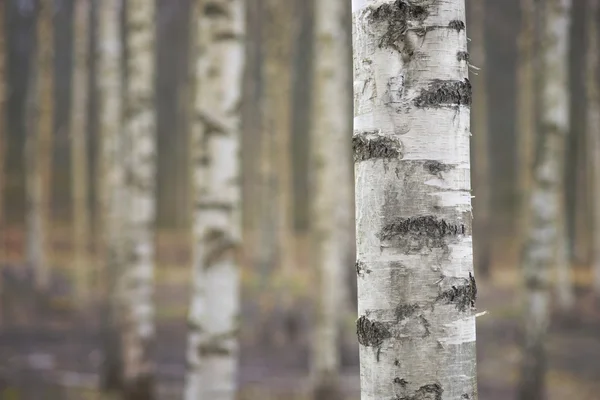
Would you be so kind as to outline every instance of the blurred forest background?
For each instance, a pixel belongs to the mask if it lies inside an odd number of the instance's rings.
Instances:
[[[48,291],[36,291],[33,268],[26,263],[26,217],[25,150],[27,126],[27,93],[32,77],[45,63],[35,62],[38,9],[37,0],[2,0],[0,52],[4,58],[4,102],[1,116],[4,172],[2,225],[1,230],[0,399],[99,399],[103,345],[104,275],[99,249],[101,214],[98,210],[99,106],[97,92],[99,80],[97,57],[88,56],[87,141],[89,235],[86,256],[90,285],[83,295],[77,292],[73,259],[73,229],[72,172],[70,130],[73,86],[74,30],[82,16],[74,13],[74,0],[40,1],[53,7],[52,28],[46,35],[52,39],[52,86],[52,107],[51,171],[46,171],[51,189],[47,251],[52,272]],[[313,318],[314,274],[309,263],[310,198],[309,167],[313,43],[314,3],[308,0],[282,0],[281,15],[264,14],[266,0],[247,0],[246,64],[242,110],[243,230],[241,392],[242,399],[307,399],[310,332]],[[485,234],[492,246],[490,275],[478,271],[479,296],[478,309],[489,313],[478,319],[479,395],[486,400],[513,398],[518,379],[520,286],[518,228],[520,199],[517,120],[517,55],[521,17],[519,0],[486,0],[483,38],[469,34],[470,14],[467,18],[467,32],[473,41],[483,42],[486,54],[485,83],[473,72],[472,85],[486,85],[488,109],[491,217],[487,230],[474,233],[474,247]],[[192,0],[156,0],[156,116],[158,141],[155,298],[157,333],[154,355],[160,399],[180,399],[184,376],[191,265],[192,196],[190,192],[189,117],[188,112],[190,9]],[[573,2],[570,56],[571,122],[565,180],[568,247],[577,302],[566,312],[556,312],[550,331],[549,347],[551,399],[600,399],[600,311],[589,288],[592,246],[585,127],[585,0]],[[356,293],[353,249],[349,247],[345,313],[341,343],[343,387],[349,400],[359,397],[358,348],[355,337]],[[275,233],[287,238],[293,269],[270,271],[261,264],[261,234],[274,196],[285,196],[291,231]],[[260,117],[266,107],[278,107],[274,114],[284,118],[275,151],[265,155]],[[98,7],[102,0],[90,0],[87,38],[90,56],[98,53]],[[277,82],[265,82],[264,70],[270,56],[288,58],[287,69]],[[263,37],[267,25],[270,36],[289,41],[289,47],[269,52],[270,42]],[[264,185],[264,170],[272,172],[277,189]],[[264,106],[266,86],[280,101]],[[122,36],[128,32],[125,17],[121,19]],[[338,61],[350,71],[350,59]],[[478,209],[475,197],[474,217],[477,221]],[[352,23],[348,12],[348,36]]]

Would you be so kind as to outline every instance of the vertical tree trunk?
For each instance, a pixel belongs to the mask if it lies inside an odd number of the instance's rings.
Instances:
[[[560,230],[560,214],[563,213],[561,195],[565,143],[569,122],[567,69],[568,57],[570,0],[548,0],[544,12],[544,57],[543,70],[541,130],[537,143],[529,213],[531,219],[522,261],[525,281],[524,337],[521,379],[519,398],[523,400],[540,400],[545,398],[545,377],[546,365],[544,343],[549,322],[550,304],[550,270],[556,259],[557,241],[564,239]]]
[[[354,92],[354,131],[353,142],[355,166],[358,295],[359,315],[357,330],[360,352],[362,400],[434,398],[444,400],[477,399],[475,328],[476,283],[473,275],[469,140],[471,93],[466,57],[465,4],[464,0],[430,1],[378,0],[353,0]]]
[[[53,2],[49,0],[42,0],[40,4],[37,22],[37,58],[31,61],[31,70],[28,92],[27,118],[26,165],[26,184],[27,208],[26,212],[27,234],[27,262],[34,269],[36,287],[41,290],[45,290],[48,286],[50,278],[50,271],[48,255],[48,249],[49,220],[51,216],[51,199],[50,190],[51,186],[53,114]]]
[[[351,150],[348,138],[352,131],[350,105],[347,100],[351,94],[349,84],[350,70],[345,62],[349,57],[351,47],[345,26],[348,21],[346,1],[341,0],[318,0],[315,4],[315,57],[314,61],[315,75],[313,94],[314,116],[311,132],[311,139],[312,212],[311,220],[313,259],[318,287],[317,317],[312,348],[312,370],[315,387],[315,400],[333,400],[341,398],[338,385],[339,362],[338,343],[340,338],[339,329],[344,308],[342,301],[346,282],[345,275],[348,248],[350,247],[352,220],[351,198],[352,172]]]
[[[276,224],[268,229],[274,233],[266,235],[274,240],[271,244],[267,242],[262,246],[273,246],[275,260],[267,263],[276,265],[285,275],[294,270],[294,252],[292,224],[291,196],[293,192],[291,185],[292,181],[291,164],[291,72],[292,18],[292,6],[289,1],[277,0],[263,0],[263,14],[262,32],[264,47],[264,55],[263,130],[263,135],[268,151],[265,155],[270,163],[267,177],[269,189],[267,199],[268,207],[275,210],[269,214],[277,213],[269,224]]]
[[[474,248],[475,269],[482,275],[488,277],[490,273],[492,232],[489,228],[490,224],[490,160],[488,124],[487,77],[487,70],[485,46],[485,0],[473,0],[471,2],[472,17],[470,25],[471,45],[470,58],[478,69],[477,75],[474,79],[473,108],[473,138],[475,146],[474,157],[475,170],[473,174],[474,184],[474,233],[477,238],[477,244]]]
[[[239,258],[237,252],[241,244],[241,195],[240,168],[241,116],[239,105],[241,100],[244,63],[245,5],[243,0],[212,0],[194,13],[196,89],[193,105],[194,118],[191,126],[193,159],[194,209],[194,270],[193,291],[189,317],[188,360],[185,400],[203,399],[232,400],[236,398],[237,370],[239,347],[237,335],[240,308],[239,287]]]
[[[88,51],[89,39],[88,35],[89,9],[90,5],[88,0],[77,0],[74,4],[75,8],[74,17],[74,30],[73,34],[74,44],[74,73],[72,87],[71,118],[70,127],[71,131],[71,154],[73,225],[72,234],[74,271],[77,277],[76,284],[78,299],[82,300],[87,297],[90,289],[89,281],[91,269],[89,263],[88,250],[90,226],[88,204],[88,188],[87,125],[88,69]]]
[[[521,28],[518,40],[517,94],[516,104],[517,108],[517,148],[519,168],[519,174],[518,191],[520,195],[519,200],[519,206],[518,229],[521,242],[525,242],[529,223],[529,195],[531,191],[534,151],[536,118],[535,107],[534,54],[536,31],[536,9],[535,0],[520,0],[521,12]]]
[[[570,127],[570,108],[569,77],[568,71],[571,16],[571,0],[553,0],[546,5],[547,10],[544,31],[546,72],[547,76],[544,86],[544,97],[548,103],[544,105],[542,113],[542,125],[545,130],[550,125],[556,124],[561,136],[557,156],[559,179],[556,194],[559,199],[559,208],[556,215],[558,232],[556,237],[555,258],[555,263],[557,275],[557,298],[559,307],[565,311],[573,307],[574,299],[573,288],[571,276],[571,266],[569,254],[567,220],[565,169],[565,164],[567,157],[567,138]],[[559,114],[547,119],[543,113],[550,107],[550,112]]]
[[[107,256],[102,259],[105,263],[104,275],[106,299],[108,305],[104,323],[106,328],[103,379],[103,388],[107,390],[121,389],[123,384],[123,369],[119,337],[120,319],[119,311],[123,310],[123,297],[118,290],[117,283],[124,271],[123,242],[123,221],[128,211],[124,196],[124,170],[125,156],[124,141],[121,133],[122,127],[122,71],[122,45],[119,15],[124,0],[104,0],[98,3],[99,29],[99,102],[101,110],[99,136],[101,167],[98,171],[100,204],[99,212],[102,220],[101,242],[102,252]]]
[[[5,19],[6,7],[6,2],[0,3],[0,263],[6,262],[5,244],[6,236],[5,215],[4,210],[5,204],[4,199],[6,195],[5,188],[6,157],[8,144],[7,135],[7,102],[6,89],[8,85],[7,78],[7,56],[8,51],[7,46]],[[0,304],[0,325],[2,324],[4,305],[6,301],[3,295],[3,278],[2,267],[0,267]]]
[[[150,353],[155,331],[154,322],[153,290],[154,278],[154,226],[156,210],[155,183],[156,149],[155,96],[155,2],[144,0],[129,0],[126,10],[126,43],[129,52],[126,64],[128,80],[125,96],[126,115],[124,128],[127,151],[127,158],[125,168],[125,190],[128,203],[124,240],[126,261],[126,271],[118,285],[124,289],[126,308],[123,321],[123,334],[125,397],[132,400],[154,398],[153,365]]]
[[[600,295],[600,169],[600,98],[598,74],[598,69],[600,65],[600,55],[598,47],[598,33],[597,22],[599,7],[599,0],[588,0],[586,16],[587,42],[586,63],[586,80],[587,114],[586,126],[588,159],[591,178],[589,182],[591,183],[592,200],[591,204],[592,210],[592,225],[593,255],[592,261],[593,277],[593,289],[596,294]]]

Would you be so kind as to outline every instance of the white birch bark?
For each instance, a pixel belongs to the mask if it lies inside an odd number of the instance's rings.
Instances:
[[[485,45],[485,0],[471,0],[472,20],[469,25],[469,30],[472,40],[470,44],[470,58],[477,69],[477,75],[474,79],[473,108],[473,139],[475,147],[474,158],[475,167],[473,178],[475,182],[474,189],[474,233],[478,240],[474,250],[475,254],[475,268],[479,274],[488,277],[491,272],[491,256],[492,230],[490,230],[490,209],[491,205],[490,190],[491,183],[490,176],[490,156],[488,126],[487,72]]]
[[[567,71],[568,57],[570,0],[548,0],[544,10],[544,40],[541,130],[537,145],[529,210],[531,224],[529,228],[522,262],[525,276],[524,341],[520,395],[520,400],[544,399],[545,373],[545,357],[544,342],[549,322],[550,304],[550,274],[552,266],[556,264],[557,248],[564,239],[560,224],[560,214],[564,213],[562,197],[563,164],[565,153],[565,144],[569,123],[568,75]]]
[[[74,4],[75,9],[73,38],[74,42],[74,58],[70,130],[71,128],[71,167],[72,179],[71,183],[73,214],[73,228],[72,232],[73,254],[73,270],[76,276],[76,289],[78,298],[84,300],[88,295],[90,287],[89,282],[89,273],[91,269],[89,264],[88,251],[90,223],[87,197],[88,191],[87,123],[88,71],[88,33],[89,11],[90,4],[88,0],[77,0]]]
[[[241,183],[240,178],[241,108],[244,62],[245,0],[206,0],[195,2],[194,23],[196,45],[194,66],[196,82],[191,128],[194,196],[194,222],[193,291],[188,320],[189,324],[185,400],[234,400],[236,396],[239,348],[238,339],[240,303],[239,280],[239,259],[238,251],[241,247]]]
[[[122,46],[119,14],[123,0],[104,0],[98,3],[99,49],[99,76],[98,83],[100,111],[100,162],[101,168],[98,172],[100,204],[99,210],[102,221],[101,241],[102,253],[107,256],[102,259],[106,263],[103,275],[105,279],[108,307],[106,318],[107,335],[105,345],[103,385],[105,389],[119,389],[122,384],[122,363],[119,342],[119,311],[123,310],[123,296],[118,293],[117,283],[124,269],[123,244],[123,223],[128,209],[124,196],[124,173],[125,151],[122,133],[122,72],[121,68],[122,56]]]
[[[154,257],[154,227],[156,202],[155,194],[156,138],[154,94],[155,54],[155,2],[144,0],[129,0],[126,9],[126,45],[129,51],[126,63],[128,82],[125,94],[126,115],[124,128],[127,152],[124,189],[128,207],[125,224],[125,240],[126,270],[119,285],[125,297],[126,307],[124,318],[123,338],[125,390],[127,398],[136,399],[153,399],[153,364],[151,360],[150,348],[154,339],[154,307],[153,303]]]
[[[28,96],[27,138],[25,147],[26,179],[26,224],[27,228],[26,251],[27,262],[34,270],[36,287],[40,290],[45,290],[48,286],[50,278],[50,270],[48,256],[48,220],[50,216],[50,185],[52,161],[52,135],[53,125],[52,121],[53,107],[53,2],[49,0],[41,0],[39,7],[39,11],[37,19],[37,30],[36,55],[31,61],[31,69]]]
[[[598,69],[600,65],[600,55],[598,47],[598,33],[597,22],[599,7],[599,0],[588,0],[586,16],[587,42],[586,63],[586,80],[587,114],[586,126],[588,159],[590,166],[592,200],[591,204],[592,210],[592,254],[593,288],[596,294],[600,294],[600,98],[598,74]]]
[[[448,400],[477,399],[475,335],[475,312],[476,286],[473,274],[469,142],[471,91],[466,60],[465,4],[464,0],[354,0],[353,5],[354,90],[354,132],[353,141],[355,165],[358,293],[359,315],[357,329],[360,351],[362,400],[398,399],[403,400],[430,399]]]
[[[351,239],[350,233],[353,221],[351,204],[352,198],[352,166],[350,145],[348,138],[352,131],[350,106],[348,99],[350,95],[350,70],[343,60],[349,60],[351,45],[345,26],[348,14],[347,3],[342,0],[323,0],[315,3],[315,37],[313,121],[311,143],[312,211],[311,225],[312,231],[312,254],[318,288],[318,300],[316,310],[316,321],[312,349],[312,370],[316,400],[333,400],[339,398],[338,380],[340,356],[338,349],[340,323],[345,309],[343,302],[346,282],[347,254]]]

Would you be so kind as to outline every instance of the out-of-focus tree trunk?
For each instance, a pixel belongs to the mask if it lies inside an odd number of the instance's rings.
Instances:
[[[236,396],[239,349],[238,341],[240,302],[239,279],[239,255],[237,251],[241,246],[241,186],[240,177],[241,111],[239,107],[242,96],[245,44],[245,2],[241,0],[214,0],[194,12],[195,47],[194,62],[196,89],[193,104],[193,121],[191,127],[194,199],[194,272],[192,296],[188,322],[189,329],[185,399],[234,400]]]
[[[467,43],[464,1],[408,2],[391,0],[377,1],[353,0],[354,105],[354,134],[352,138],[355,164],[358,306],[357,334],[360,347],[361,400],[400,399],[477,399],[475,323],[475,304],[477,293],[472,260],[472,227],[469,154],[471,90],[466,59]]]
[[[5,233],[6,230],[4,209],[5,205],[4,199],[6,195],[5,189],[6,189],[5,181],[6,177],[6,157],[8,144],[7,135],[7,106],[6,97],[7,78],[6,74],[7,66],[7,45],[5,20],[6,6],[5,1],[0,4],[0,301],[3,305],[0,305],[0,324],[2,324],[4,305],[2,271],[2,265],[5,261],[5,242],[6,238]]]
[[[99,213],[102,220],[101,247],[103,266],[104,290],[108,307],[104,314],[105,334],[102,386],[106,390],[121,390],[123,385],[123,363],[119,332],[124,309],[122,290],[116,284],[123,279],[124,270],[123,223],[128,210],[124,195],[124,166],[126,159],[126,150],[122,132],[123,97],[122,92],[123,74],[122,61],[123,55],[119,15],[122,10],[123,0],[104,0],[98,3],[99,49],[99,77],[98,82],[100,113],[99,145],[100,144],[98,179],[100,189],[98,193],[100,201]]]
[[[349,268],[347,253],[350,244],[353,219],[351,204],[353,180],[350,141],[352,128],[350,103],[346,100],[352,95],[349,78],[351,71],[347,62],[352,48],[346,29],[348,5],[344,0],[317,0],[315,4],[315,44],[313,102],[314,107],[311,131],[311,172],[312,184],[311,231],[312,259],[318,287],[317,316],[312,348],[312,371],[314,382],[315,400],[333,400],[341,398],[339,383],[339,330],[345,308],[343,303],[346,284],[345,273]]]
[[[519,204],[518,229],[521,242],[525,241],[529,224],[529,195],[531,191],[534,153],[535,131],[536,120],[535,109],[534,52],[536,32],[536,7],[535,0],[520,0],[521,12],[521,28],[518,40],[517,94],[516,104],[517,124],[517,148],[519,179],[518,185],[519,195]]]
[[[128,84],[125,90],[125,106],[126,110],[124,130],[127,152],[125,171],[125,193],[128,207],[124,221],[125,271],[117,285],[123,289],[125,308],[122,321],[122,339],[124,367],[124,398],[131,400],[154,399],[154,368],[150,353],[155,334],[153,294],[154,288],[154,227],[156,211],[155,182],[156,156],[155,67],[155,2],[144,0],[128,0],[126,11],[126,45],[129,51],[126,63]]]
[[[89,0],[77,0],[75,3],[73,41],[74,39],[74,61],[70,123],[71,137],[71,156],[73,224],[72,234],[73,252],[73,270],[77,276],[76,283],[77,297],[83,301],[89,294],[90,287],[89,283],[91,268],[89,261],[88,252],[90,225],[88,203],[88,170],[87,123],[88,71],[88,49],[89,43],[88,30],[90,5]]]
[[[29,265],[34,269],[36,287],[41,290],[45,290],[49,286],[50,275],[48,236],[51,214],[51,181],[53,138],[53,20],[54,7],[52,0],[41,0],[40,4],[37,22],[36,58],[32,59],[27,104],[27,135],[25,152],[26,166],[26,212],[27,234],[26,258]]]
[[[264,174],[267,181],[267,194],[262,201],[266,208],[263,223],[267,225],[263,234],[267,236],[261,245],[266,253],[262,260],[265,264],[278,268],[286,275],[295,270],[294,244],[291,203],[292,188],[291,157],[291,55],[292,33],[291,25],[293,8],[289,1],[279,0],[262,0],[262,10],[263,72],[262,129],[264,148],[264,162],[269,164]]]
[[[563,213],[562,188],[566,139],[569,127],[569,100],[567,68],[571,1],[567,0],[548,0],[544,8],[543,63],[541,132],[537,141],[536,156],[533,172],[532,190],[529,202],[530,225],[522,260],[525,285],[525,299],[523,320],[524,326],[524,339],[519,400],[541,400],[545,398],[545,384],[546,366],[545,340],[550,317],[551,268],[557,261],[557,243],[564,239],[560,218]]]
[[[600,98],[598,72],[600,65],[600,52],[598,48],[598,22],[599,0],[587,0],[586,20],[587,40],[586,63],[586,85],[587,107],[586,133],[587,137],[587,160],[589,164],[591,193],[592,223],[592,249],[593,289],[596,294],[600,296]]]

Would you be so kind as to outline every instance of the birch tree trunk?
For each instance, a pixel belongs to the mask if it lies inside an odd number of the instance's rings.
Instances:
[[[571,16],[571,0],[552,0],[546,6],[546,17],[544,29],[546,72],[547,76],[544,84],[544,98],[547,103],[543,103],[542,120],[543,129],[553,125],[557,126],[560,135],[559,146],[556,161],[558,165],[558,184],[556,188],[559,204],[556,216],[557,230],[556,245],[554,253],[557,276],[557,298],[559,307],[564,311],[573,307],[574,299],[568,243],[567,215],[565,183],[565,164],[567,156],[567,138],[570,127],[570,107],[569,76],[568,71]],[[547,118],[544,112],[559,113]]]
[[[26,207],[27,243],[26,248],[27,262],[34,270],[36,287],[40,290],[44,290],[48,287],[50,278],[50,270],[48,256],[48,240],[51,197],[50,191],[51,185],[52,153],[53,107],[53,2],[49,0],[40,1],[37,25],[36,57],[31,61],[31,71],[28,91],[27,110],[27,135],[25,152],[26,168]]]
[[[100,212],[102,221],[102,253],[107,256],[102,260],[106,263],[104,273],[108,306],[104,323],[106,328],[103,373],[103,389],[110,390],[123,389],[123,363],[119,335],[123,307],[123,295],[119,293],[117,283],[123,279],[122,275],[124,271],[123,239],[124,219],[128,210],[124,196],[124,181],[125,143],[121,134],[123,109],[122,98],[122,44],[119,14],[122,10],[123,0],[104,0],[98,3],[99,49],[99,78],[98,83],[100,111],[100,126],[99,133],[101,153],[101,170],[98,171],[100,204]]]
[[[74,16],[74,73],[72,89],[71,116],[71,157],[73,221],[72,238],[74,271],[77,277],[76,291],[79,299],[83,300],[87,297],[90,288],[89,281],[91,266],[89,265],[88,250],[90,225],[87,196],[88,192],[87,123],[88,71],[88,37],[89,9],[90,5],[88,0],[77,0],[74,4],[75,9]]]
[[[317,316],[312,349],[312,371],[315,388],[315,400],[333,400],[341,398],[338,380],[340,356],[338,350],[338,344],[340,340],[339,329],[344,310],[343,297],[346,283],[345,274],[348,250],[351,240],[352,212],[351,203],[352,165],[350,144],[347,139],[352,130],[350,105],[347,100],[350,96],[350,70],[343,61],[349,59],[351,46],[345,27],[347,20],[347,3],[342,0],[320,0],[315,3],[315,55],[314,64],[315,74],[313,94],[314,117],[311,132],[312,180],[312,252],[319,293],[316,311]]]
[[[565,141],[569,124],[569,108],[567,63],[568,56],[570,0],[548,0],[544,12],[544,40],[541,130],[537,145],[529,210],[531,221],[523,256],[523,266],[525,286],[524,323],[524,337],[521,378],[519,398],[523,400],[537,400],[545,398],[545,380],[546,364],[544,343],[549,322],[550,304],[550,273],[552,265],[556,262],[557,241],[565,239],[560,231],[560,214],[563,213],[561,195]]]
[[[600,56],[598,46],[598,33],[597,22],[599,7],[599,0],[587,0],[586,18],[587,40],[586,65],[587,127],[586,125],[588,160],[590,164],[592,200],[591,204],[592,210],[592,223],[593,257],[592,261],[593,277],[593,288],[596,295],[600,294],[600,175],[600,95],[598,87],[600,83],[598,79],[598,69],[600,65]]]
[[[127,154],[124,189],[128,207],[125,222],[125,237],[124,241],[126,262],[125,271],[118,284],[125,297],[125,312],[123,316],[123,337],[125,398],[133,400],[154,399],[154,368],[150,353],[155,331],[154,322],[153,290],[154,270],[154,226],[156,210],[155,187],[156,143],[154,78],[155,80],[155,2],[144,0],[129,0],[126,9],[126,45],[129,51],[126,65],[128,80],[125,96],[126,113],[124,125]]]
[[[241,245],[241,188],[240,183],[241,103],[244,64],[245,4],[243,0],[212,0],[194,13],[194,27],[196,31],[195,71],[196,83],[192,129],[194,204],[194,271],[192,300],[190,309],[185,400],[232,400],[236,397],[239,348],[238,339],[240,303],[239,286],[239,261],[238,250]]]
[[[529,196],[531,191],[536,122],[535,103],[534,60],[536,13],[535,0],[520,0],[521,12],[521,28],[518,40],[517,94],[516,104],[517,108],[517,142],[519,166],[519,207],[520,207],[518,228],[521,242],[525,242],[529,223]]]
[[[477,289],[473,273],[469,143],[471,88],[468,78],[467,39],[465,28],[465,2],[461,0],[414,1],[392,0],[353,0],[354,93],[354,131],[353,142],[355,166],[358,295],[359,315],[357,330],[360,351],[362,400],[397,399],[411,400],[433,398],[442,400],[477,399],[475,331],[475,304]]]

